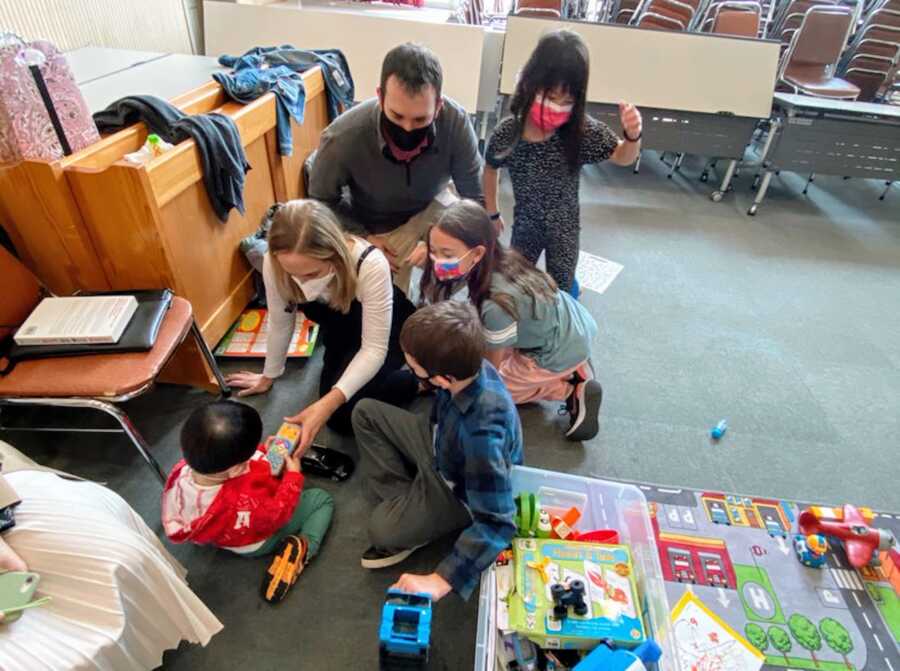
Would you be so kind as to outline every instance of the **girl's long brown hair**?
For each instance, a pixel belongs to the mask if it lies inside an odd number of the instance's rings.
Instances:
[[[280,252],[298,253],[330,262],[335,270],[335,276],[329,286],[330,291],[329,304],[344,314],[348,312],[356,294],[357,276],[356,267],[351,256],[350,245],[353,238],[344,233],[331,210],[319,201],[299,199],[286,203],[275,213],[268,237],[268,249],[276,279],[278,290],[286,302],[302,303],[308,302],[301,289],[275,257]]]
[[[470,300],[480,312],[484,300],[491,299],[513,318],[519,320],[514,298],[508,294],[491,292],[491,280],[494,273],[501,273],[506,280],[534,300],[553,300],[557,291],[557,285],[551,277],[536,267],[514,250],[506,248],[498,242],[495,226],[482,206],[472,200],[461,200],[449,207],[433,227],[460,241],[470,250],[481,245],[486,251],[481,261],[471,269],[465,279],[457,282],[441,282],[436,279],[431,258],[430,231],[427,239],[428,254],[420,286],[420,295],[425,302],[432,303],[446,300],[461,287],[463,281],[467,284]]]

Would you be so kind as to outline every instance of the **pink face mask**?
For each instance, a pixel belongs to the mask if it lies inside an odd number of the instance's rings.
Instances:
[[[530,119],[542,132],[549,132],[555,130],[563,125],[570,119],[573,107],[573,105],[560,105],[544,98],[540,94],[535,97],[534,102],[530,110]]]

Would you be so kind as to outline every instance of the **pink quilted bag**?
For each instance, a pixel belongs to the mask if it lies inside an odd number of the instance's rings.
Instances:
[[[0,162],[13,162],[23,159],[53,160],[75,152],[99,140],[99,136],[88,109],[65,58],[52,43],[44,41],[25,43],[20,40],[7,38],[0,48]]]

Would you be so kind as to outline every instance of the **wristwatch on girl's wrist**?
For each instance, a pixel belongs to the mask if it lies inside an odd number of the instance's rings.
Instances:
[[[634,143],[639,142],[642,138],[642,130],[639,134],[637,138],[633,138],[629,137],[627,131],[623,129],[623,135],[624,139],[628,142]]]
[[[501,218],[501,214],[500,212],[496,212],[494,213],[489,215],[489,219],[492,221],[496,221],[500,219]]]

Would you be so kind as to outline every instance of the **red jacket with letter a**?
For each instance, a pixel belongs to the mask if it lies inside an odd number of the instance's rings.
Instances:
[[[166,535],[174,542],[181,543],[188,541],[228,548],[237,548],[260,543],[271,536],[289,521],[297,505],[303,483],[303,477],[301,473],[287,471],[279,478],[272,475],[265,455],[264,446],[260,446],[243,471],[220,484],[211,486],[198,485],[193,479],[191,468],[182,459],[173,469],[168,478],[162,497],[162,521]]]

